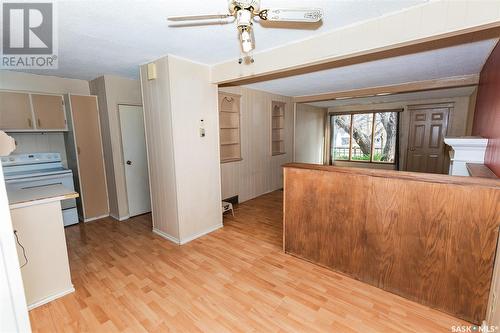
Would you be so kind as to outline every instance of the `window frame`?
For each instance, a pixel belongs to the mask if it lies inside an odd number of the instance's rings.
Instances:
[[[392,110],[374,110],[343,112],[332,112],[328,113],[329,139],[329,148],[328,155],[329,153],[328,161],[330,165],[334,165],[334,153],[332,148],[334,132],[333,127],[333,117],[338,116],[350,116],[349,149],[349,158],[346,160],[335,160],[340,162],[357,163],[366,163],[386,165],[392,165],[398,168],[399,162],[399,148],[400,116],[400,112],[404,111],[401,109],[394,109]],[[380,113],[396,113],[396,142],[395,147],[394,162],[373,161],[373,151],[375,136],[375,116]],[[355,114],[371,114],[372,118],[371,148],[370,160],[352,160],[352,143],[353,119]]]

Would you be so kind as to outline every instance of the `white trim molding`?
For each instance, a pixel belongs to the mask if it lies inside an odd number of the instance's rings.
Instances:
[[[211,227],[201,232],[195,234],[191,236],[180,239],[179,239],[168,234],[158,229],[153,227],[152,231],[156,234],[163,238],[168,240],[178,245],[183,245],[188,243],[194,240],[210,233],[221,228],[223,228],[223,224],[222,223]]]
[[[57,299],[64,296],[74,292],[75,290],[73,286],[72,287],[68,289],[49,296],[28,305],[28,310],[31,310],[37,307],[41,306]]]
[[[450,165],[449,174],[459,176],[469,176],[469,174],[466,165],[468,163],[473,163],[484,164],[485,152],[489,140],[481,137],[448,137],[443,140],[447,145],[451,146],[452,150],[450,150]]]
[[[121,221],[119,222],[124,221],[130,219],[130,216],[128,215],[120,217],[115,216],[114,214],[110,214],[109,216],[116,220]]]
[[[168,234],[154,227],[153,226],[152,232],[163,238],[172,242],[178,245],[180,245],[180,243],[179,239]]]
[[[221,228],[223,228],[223,224],[221,223],[214,226],[208,228],[203,231],[200,232],[188,237],[182,238],[180,241],[180,245],[183,245],[190,242],[194,240],[210,233]]]
[[[85,223],[91,222],[101,219],[111,216],[109,214],[105,214],[105,215],[90,218],[84,219],[86,218],[80,219]]]

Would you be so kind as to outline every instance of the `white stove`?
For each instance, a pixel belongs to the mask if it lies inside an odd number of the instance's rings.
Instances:
[[[69,189],[74,191],[74,184],[72,171],[63,167],[60,154],[58,153],[36,153],[32,154],[16,154],[1,158],[5,178],[5,182],[9,188],[18,189],[27,189],[60,184]],[[64,224],[66,226],[78,223],[78,217],[75,199],[69,199],[61,202]]]

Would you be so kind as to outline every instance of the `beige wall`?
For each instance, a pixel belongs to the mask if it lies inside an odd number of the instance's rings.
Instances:
[[[295,114],[295,129],[294,146],[295,150],[294,159],[295,162],[304,163],[323,164],[324,155],[325,123],[325,119],[328,109],[311,106],[306,104],[297,104]]]
[[[241,151],[242,161],[221,164],[222,197],[226,199],[238,195],[240,202],[246,201],[263,194],[283,187],[282,178],[282,165],[292,161],[293,151],[293,102],[291,98],[241,87],[220,88],[224,91],[241,95]],[[271,101],[281,101],[286,103],[285,112],[285,148],[286,154],[271,157]]]
[[[40,153],[47,152],[60,152],[63,164],[63,165],[67,167],[67,158],[65,146],[64,133],[10,133],[9,135],[13,137],[16,141],[16,149],[12,154],[18,154],[40,152]]]
[[[62,78],[53,76],[38,75],[20,72],[6,71],[0,71],[0,90],[9,90],[35,92],[49,93],[54,94],[64,94],[69,93],[85,95],[89,95],[90,93],[88,81],[82,80]],[[60,152],[64,165],[67,166],[67,162],[64,137],[64,133],[12,133],[11,135],[16,141],[17,147],[13,154],[40,152]]]
[[[329,108],[329,112],[338,113],[354,111],[364,111],[401,109],[405,110],[400,113],[400,131],[399,135],[400,155],[399,159],[400,163],[400,169],[405,171],[406,161],[406,154],[408,146],[409,124],[408,105],[428,104],[445,103],[454,102],[454,108],[449,117],[449,123],[447,136],[462,136],[466,135],[470,96],[463,97],[417,100],[411,100],[402,102],[380,103],[369,103],[357,105],[342,106]],[[373,165],[359,165],[361,166],[378,168],[377,167],[389,168],[387,166],[380,166],[375,164]]]
[[[0,70],[0,89],[5,90],[18,90],[35,92],[39,92],[59,94],[69,93],[87,95],[90,93],[88,81],[75,79],[62,78],[54,76],[38,75],[20,72],[8,71]]]
[[[108,188],[110,207],[110,215],[120,220],[125,219],[129,216],[124,165],[118,109],[118,104],[142,105],[141,89],[139,81],[110,75],[105,75],[90,81],[90,89],[91,93],[98,96],[101,127],[105,163],[106,167],[106,175],[108,182]]]
[[[152,203],[154,231],[166,238],[182,244],[218,228],[222,227],[222,219],[220,189],[219,140],[217,102],[217,86],[210,83],[210,67],[176,57],[168,56],[155,61],[157,69],[157,80],[147,80],[147,65],[141,66],[141,78],[143,93]],[[200,136],[200,123],[203,118],[206,132],[205,138]]]
[[[145,121],[148,162],[153,224],[153,230],[165,237],[175,242],[179,242],[179,230],[174,152],[172,113],[170,103],[170,82],[168,58],[164,57],[154,62],[158,76],[155,80],[147,80],[147,66],[141,66],[140,70]]]

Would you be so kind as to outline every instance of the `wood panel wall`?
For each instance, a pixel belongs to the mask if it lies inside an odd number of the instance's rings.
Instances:
[[[266,193],[282,188],[283,184],[282,165],[291,162],[293,157],[294,107],[292,98],[268,93],[243,87],[220,88],[220,91],[241,95],[240,127],[241,131],[241,161],[221,164],[222,199],[226,199],[238,195],[240,202],[246,201]],[[285,129],[284,133],[285,143],[285,154],[272,156],[271,151],[271,106],[273,101],[279,101],[285,103]]]
[[[472,322],[479,323],[485,318],[500,221],[500,181],[479,179],[471,177],[458,177],[379,170],[317,166],[302,164],[285,165],[284,228],[284,248],[286,252],[343,273],[367,283]]]
[[[495,48],[488,59],[483,68],[480,75],[480,81],[477,93],[477,97],[472,134],[489,139],[485,157],[485,163],[496,175],[500,177],[500,42]]]

